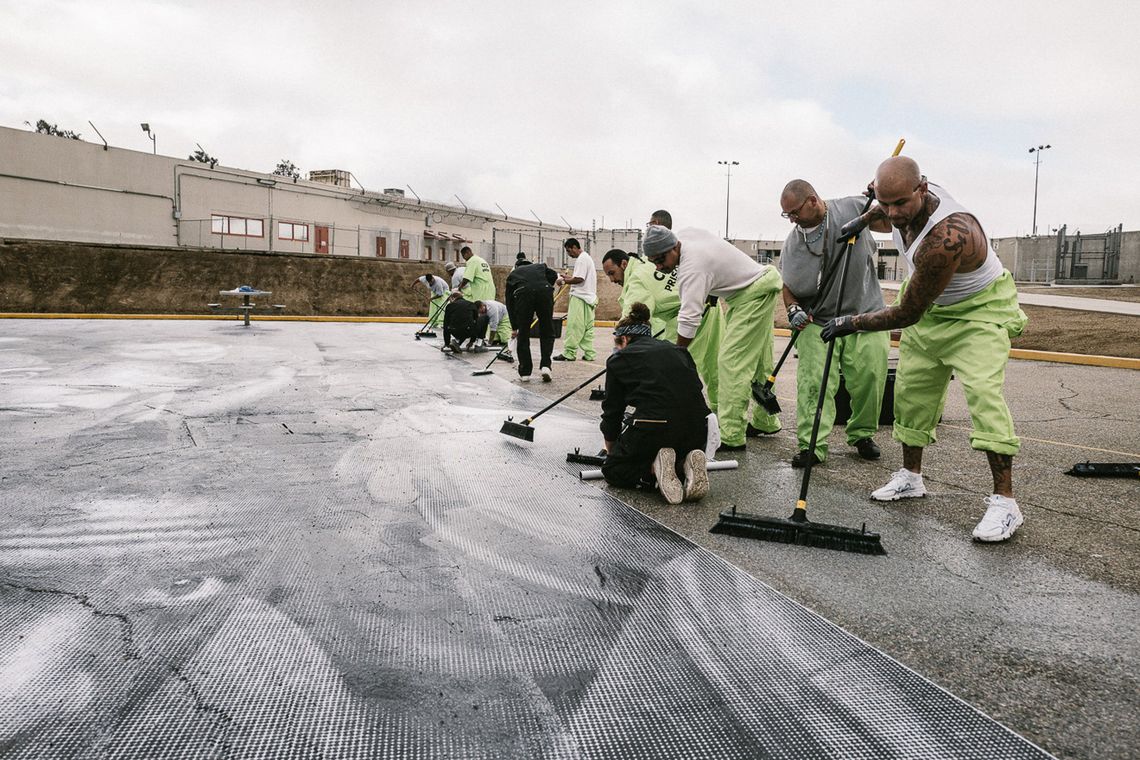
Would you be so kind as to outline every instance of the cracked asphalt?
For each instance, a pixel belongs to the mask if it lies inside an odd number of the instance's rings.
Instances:
[[[498,364],[492,377],[469,376],[488,356],[444,357],[404,326],[126,322],[6,321],[0,360],[0,756],[13,757],[375,756],[433,751],[440,756],[633,756],[639,746],[703,748],[708,756],[749,756],[732,742],[752,718],[735,707],[747,688],[788,693],[795,707],[777,714],[803,735],[817,727],[797,723],[796,683],[828,673],[836,653],[859,649],[857,639],[789,637],[806,672],[744,672],[786,634],[744,624],[756,592],[726,571],[731,594],[689,569],[697,560],[688,545],[645,519],[612,511],[611,495],[841,627],[1057,757],[1135,757],[1140,746],[1139,481],[1075,479],[1061,474],[1076,461],[1140,461],[1140,374],[1124,370],[1011,361],[1006,390],[1023,445],[1013,477],[1027,523],[1007,545],[977,545],[968,538],[990,484],[984,456],[968,449],[969,420],[959,388],[952,386],[938,440],[925,459],[928,498],[883,506],[865,497],[900,465],[900,451],[882,428],[883,460],[865,463],[834,432],[830,460],[812,474],[812,519],[880,531],[888,556],[872,557],[708,534],[719,512],[730,507],[781,516],[793,506],[800,472],[792,470],[794,359],[777,381],[785,432],[750,442],[737,471],[713,473],[711,496],[696,506],[668,507],[655,495],[578,483],[563,451],[596,449],[596,404],[584,392],[537,422],[534,446],[514,446],[496,432],[505,414],[533,412],[602,366],[560,364],[554,383],[521,386]],[[1033,756],[1032,745],[1017,744],[985,722],[938,740],[945,756]],[[579,552],[583,536],[602,536],[650,564]],[[699,675],[700,687],[664,676],[672,662],[699,663],[720,662]],[[503,641],[520,648],[532,678],[505,674]],[[650,724],[615,723],[632,707],[652,704],[669,696]],[[934,756],[904,741],[867,756]],[[649,609],[632,603],[660,581],[669,587]],[[732,636],[714,643],[695,635],[710,628]],[[569,555],[539,553],[550,542],[566,544]],[[384,666],[411,651],[415,666]],[[711,707],[692,701],[720,686]],[[621,670],[644,657],[649,670]]]

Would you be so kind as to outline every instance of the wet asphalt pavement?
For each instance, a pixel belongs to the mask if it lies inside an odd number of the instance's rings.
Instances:
[[[500,757],[759,756],[1034,757],[1042,753],[981,713],[1061,757],[1129,757],[1137,748],[1137,506],[1140,483],[1076,480],[1056,474],[1062,464],[1139,451],[1135,372],[1014,362],[1010,369],[1011,405],[1026,446],[1014,475],[1027,523],[1007,546],[977,546],[968,539],[989,481],[982,456],[968,450],[964,409],[952,391],[939,443],[927,456],[929,499],[884,507],[864,498],[899,462],[884,428],[880,463],[854,459],[840,440],[813,479],[813,518],[867,526],[882,533],[888,556],[872,557],[709,535],[716,513],[732,504],[765,514],[789,511],[798,484],[790,433],[751,443],[739,471],[713,474],[713,494],[697,507],[668,507],[655,496],[579,482],[565,451],[596,448],[595,404],[578,398],[536,422],[536,443],[524,445],[497,433],[506,413],[524,416],[592,368],[562,365],[555,384],[519,386],[507,371],[472,378],[488,356],[446,358],[405,326],[284,323],[66,321],[7,321],[0,342],[0,501],[0,689],[0,753],[5,757]]]

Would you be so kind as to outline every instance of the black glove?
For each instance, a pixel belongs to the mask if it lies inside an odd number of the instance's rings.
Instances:
[[[709,295],[706,299],[706,306],[711,307],[716,307],[718,303],[718,296]]]
[[[845,315],[831,319],[822,331],[821,336],[824,342],[829,342],[837,338],[852,334],[859,330],[854,325],[854,315]]]

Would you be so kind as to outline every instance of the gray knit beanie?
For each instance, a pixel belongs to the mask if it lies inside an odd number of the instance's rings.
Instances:
[[[653,257],[666,253],[677,245],[677,240],[673,232],[663,226],[650,224],[647,229],[643,244],[643,251],[646,256]]]

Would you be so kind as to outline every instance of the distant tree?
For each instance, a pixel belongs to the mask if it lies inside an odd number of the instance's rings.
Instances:
[[[197,150],[187,158],[190,160],[202,163],[209,164],[211,168],[217,164],[219,160],[209,155],[200,145]]]
[[[281,159],[272,173],[274,175],[289,177],[296,181],[301,177],[301,171],[290,159]]]
[[[75,140],[80,140],[80,134],[70,130],[62,130],[55,124],[50,123],[42,119],[38,119],[35,125],[35,130],[37,133],[62,137]],[[24,122],[30,126],[30,123]]]

